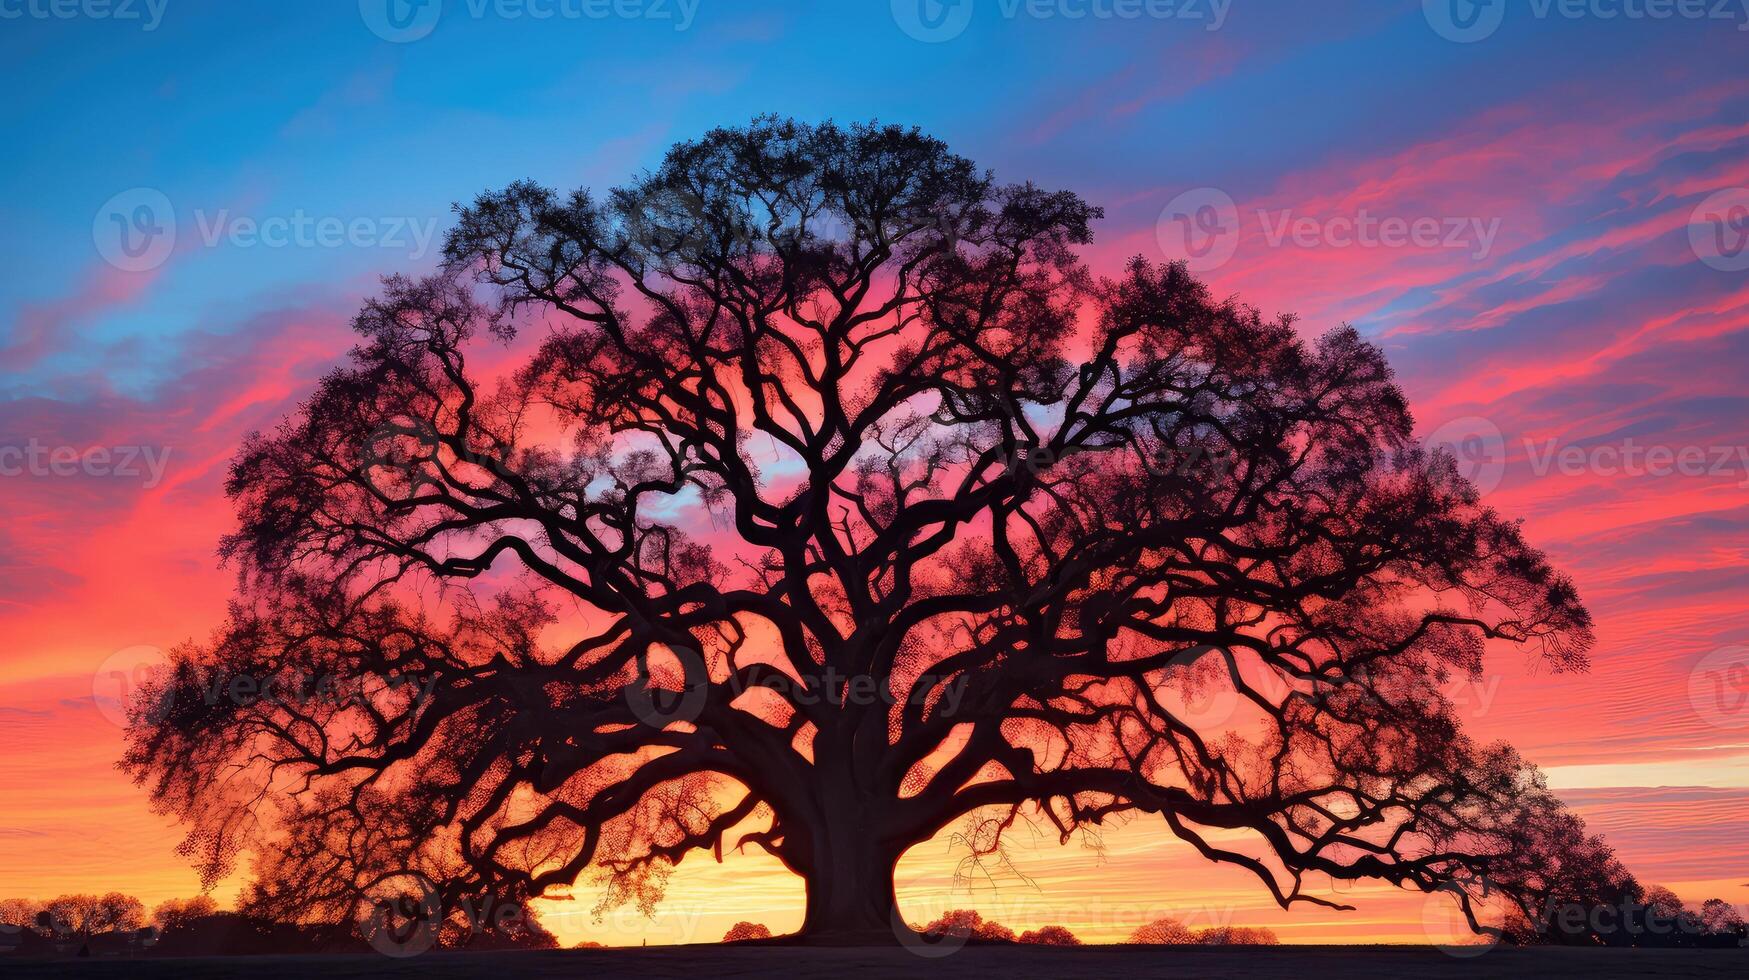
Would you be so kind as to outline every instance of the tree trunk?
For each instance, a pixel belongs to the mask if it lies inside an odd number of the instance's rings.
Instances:
[[[827,945],[893,945],[912,937],[896,906],[894,875],[899,858],[910,844],[895,829],[889,810],[892,800],[883,796],[866,774],[872,767],[873,753],[857,754],[854,729],[839,729],[822,732],[815,740],[816,761],[810,787],[814,799],[805,852],[799,865],[806,887],[806,910],[800,935],[806,940]],[[865,745],[886,749],[885,713],[868,712],[861,720]]]
[[[801,936],[830,944],[881,945],[898,943],[906,927],[897,910],[893,880],[897,857],[870,838],[827,831],[825,848],[816,848],[813,870],[805,876],[806,909]]]

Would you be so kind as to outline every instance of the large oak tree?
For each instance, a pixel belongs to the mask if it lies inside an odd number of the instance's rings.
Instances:
[[[126,766],[192,828],[186,850],[214,877],[256,854],[255,906],[305,918],[340,917],[408,874],[450,902],[468,894],[526,899],[603,877],[610,901],[655,902],[670,866],[696,851],[767,850],[806,883],[805,934],[893,935],[895,862],[909,848],[967,820],[974,853],[993,854],[1017,819],[1071,833],[1121,817],[1155,819],[1208,858],[1249,868],[1278,903],[1337,904],[1318,883],[1362,878],[1524,905],[1587,887],[1608,856],[1511,748],[1466,739],[1443,687],[1507,646],[1561,670],[1584,667],[1590,622],[1571,585],[1438,454],[1423,452],[1384,357],[1348,327],[1309,340],[1291,323],[1215,297],[1180,266],[1134,259],[1113,279],[1094,277],[1079,257],[1101,212],[1072,193],[1001,183],[916,129],[803,124],[767,118],[675,146],[656,169],[601,197],[518,182],[460,209],[441,275],[388,284],[356,317],[362,342],[279,430],[247,441],[227,484],[241,523],[222,547],[242,581],[229,622],[138,700]]]

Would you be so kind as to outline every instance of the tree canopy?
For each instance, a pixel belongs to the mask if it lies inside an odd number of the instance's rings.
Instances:
[[[1246,867],[1277,902],[1341,906],[1314,883],[1362,878],[1533,908],[1552,895],[1580,894],[1620,871],[1516,751],[1468,739],[1441,684],[1511,649],[1560,671],[1584,668],[1591,622],[1572,585],[1440,455],[1415,444],[1409,410],[1382,353],[1347,326],[1310,338],[1294,323],[1215,296],[1181,266],[1135,259],[1101,277],[1083,262],[1101,211],[1071,192],[1004,183],[914,128],[761,119],[674,146],[655,169],[602,196],[519,181],[461,207],[438,275],[392,279],[356,316],[359,345],[280,428],[248,439],[229,474],[240,525],[221,550],[241,575],[229,621],[140,697],[125,766],[192,829],[185,850],[213,877],[254,852],[256,906],[333,919],[412,879],[444,908],[466,895],[527,899],[598,877],[611,902],[655,903],[671,866],[691,853],[760,848],[804,879],[807,933],[897,929],[891,871],[904,850],[970,818],[973,854],[994,854],[1018,819],[1062,836],[1124,816],[1157,820],[1207,858]]]

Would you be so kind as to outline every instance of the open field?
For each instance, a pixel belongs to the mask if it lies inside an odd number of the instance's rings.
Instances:
[[[478,977],[633,977],[684,978],[778,976],[800,978],[900,977],[938,975],[966,978],[1106,978],[1121,977],[1272,978],[1300,975],[1356,980],[1487,976],[1508,978],[1693,977],[1749,976],[1749,950],[1649,950],[1497,949],[1465,959],[1427,947],[1121,947],[1045,948],[967,947],[940,958],[925,958],[905,949],[697,946],[639,949],[430,954],[407,959],[372,956],[251,957],[247,958],[19,961],[0,962],[0,975],[19,978],[207,978],[400,977],[427,980]]]

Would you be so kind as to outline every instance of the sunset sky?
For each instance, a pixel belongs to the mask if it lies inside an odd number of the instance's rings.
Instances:
[[[1344,2],[1003,0],[740,3],[727,0],[623,0],[617,17],[577,1],[432,0],[403,28],[375,1],[292,5],[137,0],[137,18],[10,15],[47,6],[0,3],[4,199],[0,209],[0,646],[0,898],[121,889],[151,904],[198,892],[197,876],[174,851],[181,835],[113,765],[123,741],[102,687],[109,670],[217,627],[233,582],[214,550],[233,518],[220,484],[242,436],[275,425],[348,350],[348,316],[382,275],[432,270],[454,202],[520,178],[603,190],[656,163],[669,144],[762,113],[917,124],[1003,179],[1072,189],[1106,210],[1088,260],[1108,274],[1129,255],[1189,259],[1215,287],[1269,312],[1295,312],[1308,335],[1350,322],[1388,351],[1425,437],[1456,446],[1474,480],[1573,578],[1598,621],[1590,673],[1555,676],[1506,656],[1453,694],[1476,735],[1512,740],[1646,882],[1749,906],[1749,202],[1749,4],[1678,6],[1724,17],[1630,16],[1618,0],[1571,6],[1496,0],[1466,29],[1442,0]],[[1151,917],[1272,926],[1287,942],[1451,939],[1444,907],[1377,887],[1342,892],[1358,912],[1279,911],[1245,872],[1208,866],[1159,826],[1142,820],[1063,847],[1043,834],[995,878],[955,891],[956,852],[947,836],[914,850],[899,867],[900,901],[916,921],[947,907],[974,906],[1018,929],[1060,922],[1087,939],[1117,940]],[[770,859],[696,856],[680,868],[658,916],[590,916],[591,900],[549,907],[546,920],[565,942],[713,941],[738,918],[791,929],[801,920],[802,884]]]

